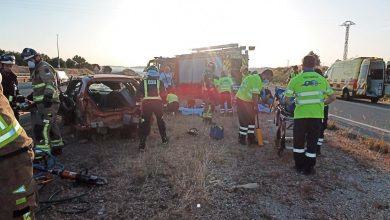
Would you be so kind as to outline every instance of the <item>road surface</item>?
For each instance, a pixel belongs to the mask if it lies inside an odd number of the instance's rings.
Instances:
[[[368,101],[363,100],[345,101],[341,100],[337,100],[330,105],[329,118],[336,121],[336,123],[345,128],[349,129],[353,132],[363,135],[383,139],[390,142],[390,104],[376,103],[378,104],[371,103]]]

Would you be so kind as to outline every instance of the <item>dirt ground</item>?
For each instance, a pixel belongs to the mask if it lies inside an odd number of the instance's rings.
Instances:
[[[297,174],[293,169],[292,152],[285,152],[282,157],[278,156],[274,143],[275,127],[272,114],[261,114],[261,123],[267,144],[263,147],[249,146],[242,146],[237,143],[238,124],[237,117],[216,117],[214,121],[224,127],[225,138],[221,140],[212,140],[209,136],[209,125],[205,125],[198,116],[170,116],[165,117],[170,143],[163,147],[155,124],[147,141],[147,151],[141,155],[138,151],[138,141],[134,139],[122,139],[116,135],[104,137],[96,136],[82,145],[71,132],[66,135],[69,143],[59,159],[67,168],[77,171],[88,168],[90,173],[108,178],[110,184],[100,187],[78,186],[64,180],[58,179],[40,190],[40,201],[46,200],[57,191],[56,199],[79,195],[85,192],[90,192],[82,198],[73,200],[68,203],[51,206],[41,205],[42,210],[37,213],[38,219],[390,219],[390,158],[388,153],[379,153],[367,147],[368,142],[361,141],[359,137],[346,135],[344,131],[328,130],[326,136],[327,142],[317,160],[316,174],[312,176]],[[76,214],[64,214],[60,212],[73,210],[82,207],[91,207],[87,212]],[[193,126],[199,130],[199,136],[190,136],[185,132]]]

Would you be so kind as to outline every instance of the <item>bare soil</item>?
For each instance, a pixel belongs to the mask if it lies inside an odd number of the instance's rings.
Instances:
[[[307,176],[294,172],[292,152],[286,152],[279,158],[274,144],[275,128],[272,114],[261,114],[261,124],[267,144],[263,147],[238,145],[237,141],[238,125],[237,116],[225,117],[217,116],[214,121],[224,127],[224,140],[214,140],[209,137],[209,127],[197,116],[169,116],[165,118],[170,142],[166,147],[162,144],[155,124],[147,141],[147,149],[145,153],[138,153],[138,141],[134,139],[121,139],[118,135],[96,136],[82,145],[72,133],[67,134],[68,145],[59,159],[67,168],[78,171],[88,167],[89,173],[107,177],[110,184],[95,188],[80,200],[75,200],[67,204],[57,205],[44,209],[37,214],[38,219],[390,219],[390,154],[369,147],[370,143],[357,137],[349,137],[343,131],[334,129],[326,131],[327,142],[322,150],[322,155],[317,158],[316,174]],[[65,180],[57,180],[40,190],[40,200],[46,200],[55,192],[60,191],[55,199],[64,198],[89,191],[91,187],[75,185]],[[61,211],[84,207],[89,204],[92,208],[86,212],[78,214],[62,214]],[[200,131],[198,136],[187,135],[187,130],[194,127]],[[252,182],[253,188],[239,187]]]

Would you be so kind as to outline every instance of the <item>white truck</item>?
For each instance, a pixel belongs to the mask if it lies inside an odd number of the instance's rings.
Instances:
[[[374,103],[375,103],[386,94],[390,94],[390,84],[385,63],[382,58],[364,57],[357,58],[344,61],[337,61],[326,71],[325,76],[336,93],[336,95],[340,95],[343,99],[348,100],[355,98],[361,98],[370,99]]]

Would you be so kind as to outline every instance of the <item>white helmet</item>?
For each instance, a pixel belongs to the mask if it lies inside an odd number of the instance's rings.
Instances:
[[[1,63],[6,64],[15,64],[15,56],[11,54],[3,54],[1,57]]]

